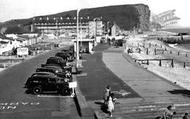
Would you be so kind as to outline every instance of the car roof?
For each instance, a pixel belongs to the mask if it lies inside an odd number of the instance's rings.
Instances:
[[[42,69],[47,70],[45,69],[50,70],[58,70],[54,68],[43,67],[39,67],[39,68],[36,69]]]
[[[60,67],[62,70],[62,67],[58,64],[50,63],[48,64],[43,64],[42,67],[50,66],[55,67]]]
[[[58,79],[62,79],[64,78],[54,76],[44,75],[36,75],[32,77],[29,79],[33,78],[31,79],[36,78],[38,79],[39,78],[48,78],[46,79],[51,78]]]
[[[37,72],[33,73],[31,77],[36,76],[48,76],[57,77],[54,73],[48,72]]]
[[[56,57],[50,57],[47,59],[61,59],[62,61],[62,58],[60,57],[54,56]]]
[[[62,68],[60,66],[52,65],[48,65],[43,67],[49,69],[61,70],[62,72]]]

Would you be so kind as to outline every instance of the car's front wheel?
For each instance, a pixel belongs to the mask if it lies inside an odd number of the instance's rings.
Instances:
[[[42,92],[42,88],[39,86],[37,86],[33,88],[33,93],[36,95],[41,93]]]

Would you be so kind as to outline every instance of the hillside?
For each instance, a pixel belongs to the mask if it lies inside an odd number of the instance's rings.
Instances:
[[[95,8],[83,9],[80,12],[80,17],[88,16],[91,18],[102,17],[103,21],[107,22],[108,21],[112,23],[114,23],[114,22],[122,29],[128,30],[132,30],[134,27],[139,28],[140,28],[143,30],[148,30],[149,28],[149,23],[150,11],[148,6],[143,4],[136,4],[134,5],[125,5],[111,6]],[[30,30],[30,25],[32,22],[32,18],[28,19],[21,19],[13,20],[5,22],[2,26],[6,27],[8,28],[6,32],[7,33],[16,32],[20,31],[18,32],[26,32]],[[69,11],[55,14],[43,16],[44,17],[48,16],[49,17],[76,17],[76,10],[71,10],[73,11]],[[42,16],[38,16],[34,18],[41,17]]]

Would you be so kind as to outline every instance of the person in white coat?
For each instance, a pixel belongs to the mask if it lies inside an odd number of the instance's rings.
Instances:
[[[111,117],[112,117],[112,113],[114,110],[114,104],[111,96],[109,96],[108,101],[108,109],[107,110],[110,116]]]

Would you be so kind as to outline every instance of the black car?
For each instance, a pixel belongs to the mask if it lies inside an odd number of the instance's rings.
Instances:
[[[58,76],[53,73],[49,72],[36,72],[32,74],[31,77],[39,75],[42,76],[46,75],[47,76],[53,76],[57,77]]]
[[[56,64],[61,66],[62,67],[66,66],[66,61],[65,61],[60,57],[50,57],[49,59],[48,57],[46,64]]]
[[[71,58],[69,54],[65,52],[59,52],[55,54],[56,57],[60,57],[64,60],[66,61],[70,61]]]
[[[72,77],[70,73],[68,72],[61,72],[64,70],[60,69],[59,69],[55,67],[39,67],[41,68],[37,68],[36,71],[37,72],[49,72],[53,73],[58,76],[64,78],[68,78],[68,81],[71,81]]]
[[[35,75],[33,76],[28,78],[27,83],[26,81],[25,88],[29,89],[27,90],[31,92],[34,94],[40,94],[45,91],[55,91],[63,95],[69,95],[71,91],[71,88],[70,90],[68,82],[65,82],[63,78],[53,76],[43,75]]]
[[[70,71],[68,72],[72,73],[72,66],[65,66],[63,67],[57,64],[41,64],[41,67],[45,67],[49,66],[61,68],[63,71],[63,72]]]
[[[55,56],[63,58],[65,61],[72,62],[74,59],[74,57],[72,53],[68,52],[59,52],[55,54]]]

